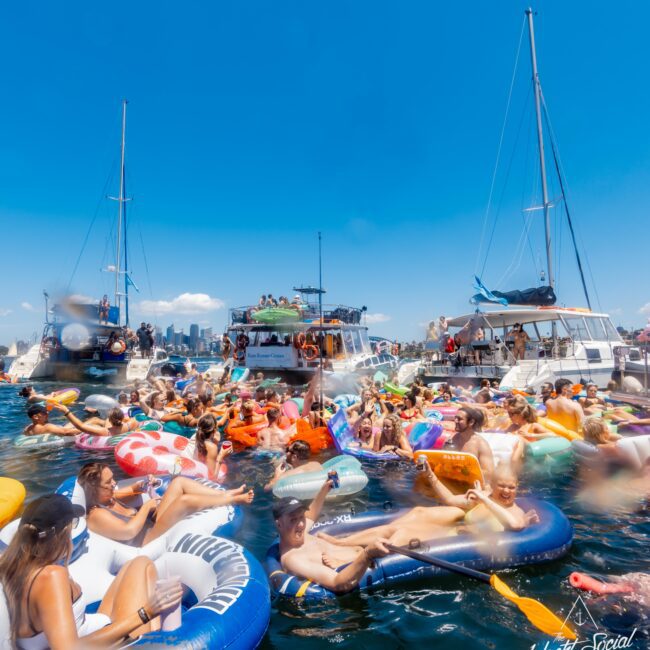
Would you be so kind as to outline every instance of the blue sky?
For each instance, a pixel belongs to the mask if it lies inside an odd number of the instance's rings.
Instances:
[[[42,328],[42,293],[69,290],[95,297],[112,288],[111,278],[98,269],[113,262],[111,233],[117,206],[103,197],[117,192],[121,98],[129,99],[127,146],[130,264],[141,293],[133,298],[132,320],[155,320],[164,327],[172,318],[179,328],[193,322],[223,328],[227,307],[256,301],[260,293],[289,294],[293,284],[317,282],[317,230],[323,231],[324,279],[329,301],[368,306],[374,333],[405,339],[421,338],[424,323],[438,315],[468,312],[474,271],[482,269],[481,233],[526,3],[346,2],[286,2],[202,3],[15,3],[5,8],[0,35],[0,216],[5,274],[0,293],[0,344]],[[544,2],[537,6],[536,30],[540,74],[569,187],[572,211],[598,294],[593,305],[611,312],[616,323],[642,325],[650,314],[646,255],[650,176],[650,92],[647,77],[649,4],[642,2]],[[490,288],[508,289],[534,286],[544,257],[541,214],[521,211],[540,202],[531,116],[529,45],[524,34],[487,228],[497,221],[482,278]],[[558,289],[563,305],[584,304],[565,226],[553,240],[559,267]],[[71,276],[92,218],[96,218],[72,283]],[[524,215],[533,221],[519,251]]]

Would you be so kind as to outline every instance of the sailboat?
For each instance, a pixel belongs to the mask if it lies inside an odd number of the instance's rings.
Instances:
[[[529,37],[542,200],[545,233],[546,269],[543,278],[548,284],[537,288],[502,293],[488,290],[477,276],[475,287],[478,292],[471,301],[478,306],[474,312],[447,319],[443,331],[438,331],[438,341],[428,346],[432,351],[432,360],[400,369],[399,380],[406,381],[419,373],[427,381],[450,381],[454,383],[474,383],[481,379],[498,380],[502,388],[538,388],[542,383],[562,377],[576,383],[593,382],[604,388],[612,378],[618,379],[626,358],[634,358],[639,355],[638,349],[626,345],[607,314],[592,311],[572,223],[567,206],[563,180],[553,139],[550,139],[553,157],[586,301],[587,307],[568,308],[556,306],[554,270],[551,241],[551,227],[549,210],[552,206],[548,190],[544,142],[544,124],[549,125],[538,72],[532,9],[526,9]],[[514,326],[522,326],[527,335],[524,349],[521,341],[515,344]],[[482,310],[480,306],[486,303],[499,305],[498,309]],[[449,345],[449,338],[454,339],[455,345]]]
[[[56,301],[50,307],[48,294],[44,291],[45,305],[45,325],[40,343],[33,346],[26,354],[16,358],[9,368],[9,373],[21,379],[47,379],[70,382],[88,382],[109,381],[113,383],[143,379],[153,370],[165,364],[169,360],[165,351],[154,347],[149,355],[143,358],[127,340],[127,333],[129,325],[129,287],[134,285],[129,275],[126,237],[127,231],[125,159],[126,139],[126,120],[127,100],[122,101],[121,156],[119,197],[112,197],[118,204],[118,210],[115,264],[107,269],[115,275],[114,303],[102,307],[99,303],[72,297]]]

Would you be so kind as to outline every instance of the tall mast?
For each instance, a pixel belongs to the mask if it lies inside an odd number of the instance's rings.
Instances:
[[[120,185],[120,191],[118,201],[118,219],[117,240],[116,253],[115,276],[115,303],[121,312],[121,295],[119,291],[119,284],[121,269],[121,250],[122,228],[122,222],[125,215],[123,208],[125,200],[124,192],[125,190],[124,183],[125,177],[124,173],[125,167],[125,140],[126,118],[126,110],[127,100],[123,100],[122,107],[122,127],[121,150]],[[125,274],[125,285],[128,282]],[[126,239],[126,228],[125,230],[125,241]]]
[[[530,7],[526,11],[528,18],[532,72],[532,79],[534,87],[538,142],[543,204],[545,227],[546,250],[548,278],[548,283],[551,288],[554,288],[554,280],[551,250],[551,237],[548,192],[545,163],[542,123],[541,102],[541,89],[537,67],[533,21],[533,12]]]

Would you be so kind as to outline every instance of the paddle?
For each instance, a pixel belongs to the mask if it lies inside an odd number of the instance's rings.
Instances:
[[[534,599],[519,596],[494,574],[488,574],[454,563],[439,558],[427,556],[407,548],[399,547],[389,544],[383,545],[392,552],[398,553],[427,564],[438,566],[452,572],[473,578],[489,584],[501,595],[515,604],[535,627],[551,636],[573,640],[577,638],[574,632],[560,619],[542,604]]]

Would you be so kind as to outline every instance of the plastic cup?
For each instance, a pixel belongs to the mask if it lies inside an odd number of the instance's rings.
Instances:
[[[222,450],[226,451],[232,448],[232,442],[230,441],[224,441],[222,444]]]
[[[170,609],[164,610],[160,613],[161,619],[161,629],[164,631],[172,631],[177,629],[182,624],[182,615],[181,604],[179,601],[178,605]],[[180,576],[168,576],[170,577],[157,579],[156,586],[159,588],[166,588],[174,585],[180,582]]]

